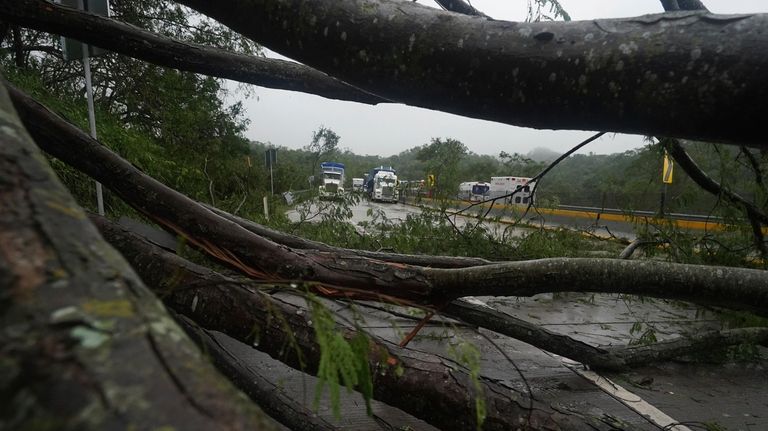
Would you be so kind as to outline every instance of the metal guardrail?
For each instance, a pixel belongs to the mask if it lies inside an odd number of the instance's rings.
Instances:
[[[582,206],[568,205],[558,205],[558,209],[575,211],[592,212],[603,214],[613,214],[640,217],[650,217],[654,218],[659,216],[658,212],[639,210],[627,210],[608,208]],[[723,221],[723,217],[696,214],[674,213],[665,213],[664,217],[682,220],[700,221],[704,222],[708,221],[718,223]]]

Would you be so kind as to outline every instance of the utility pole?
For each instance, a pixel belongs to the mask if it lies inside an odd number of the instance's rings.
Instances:
[[[265,165],[269,168],[270,174],[271,191],[271,195],[274,195],[274,186],[273,171],[273,167],[276,163],[276,148],[268,148],[265,153]]]
[[[97,135],[95,117],[95,113],[92,83],[92,77],[90,65],[89,45],[85,44],[82,44],[83,57],[82,60],[84,68],[87,100],[90,134],[90,136],[95,140],[97,140]],[[102,185],[99,181],[95,180],[97,201],[98,215],[105,216]],[[79,0],[79,7],[83,9],[83,0]]]
[[[61,42],[63,55],[65,60],[72,60],[81,59],[83,64],[85,79],[90,135],[95,141],[97,138],[92,81],[92,76],[90,64],[90,57],[104,52],[98,48],[93,48],[88,45],[72,39],[62,37]],[[70,7],[104,16],[109,16],[109,4],[108,0],[59,0],[55,3],[59,3],[65,6]],[[100,182],[95,181],[98,213],[103,216],[105,214],[103,196],[103,189]]]

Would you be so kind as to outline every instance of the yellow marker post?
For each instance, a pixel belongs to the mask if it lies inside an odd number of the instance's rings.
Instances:
[[[672,184],[673,180],[673,171],[674,165],[668,153],[665,150],[663,162],[662,180],[664,184]]]

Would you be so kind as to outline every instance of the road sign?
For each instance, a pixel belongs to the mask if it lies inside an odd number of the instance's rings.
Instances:
[[[668,184],[672,184],[673,180],[673,171],[674,165],[672,160],[667,152],[665,150],[663,164],[662,179],[663,183]]]
[[[109,0],[56,0],[55,2],[63,6],[85,11],[98,15],[109,17]],[[82,42],[69,38],[61,37],[61,42],[62,52],[64,60],[79,60],[84,58],[84,48]],[[88,52],[88,56],[92,57],[104,54],[106,51],[100,48],[89,45],[86,45]]]
[[[270,148],[265,151],[265,164],[267,168],[270,168],[276,165],[276,151],[278,151],[274,148]]]

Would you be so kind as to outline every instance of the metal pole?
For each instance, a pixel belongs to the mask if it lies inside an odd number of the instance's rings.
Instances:
[[[273,170],[272,163],[270,163],[270,171],[271,189],[271,194],[274,195],[274,187],[273,174]]]
[[[97,138],[94,103],[93,96],[92,79],[89,56],[89,46],[85,44],[82,44],[83,50],[83,63],[85,74],[85,78],[87,98],[90,131],[90,135],[95,141]],[[104,208],[102,186],[100,182],[95,181],[96,186],[97,206],[99,215],[104,216],[105,213]]]

